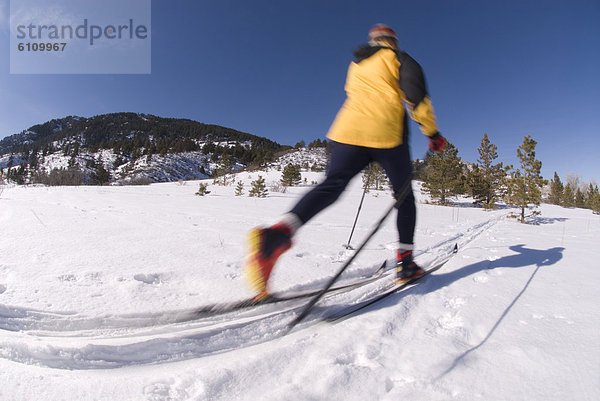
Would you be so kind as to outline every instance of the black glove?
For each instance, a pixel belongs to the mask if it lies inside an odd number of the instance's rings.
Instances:
[[[429,145],[428,146],[430,150],[435,152],[438,153],[444,150],[448,144],[448,141],[438,132],[431,136],[429,138]]]

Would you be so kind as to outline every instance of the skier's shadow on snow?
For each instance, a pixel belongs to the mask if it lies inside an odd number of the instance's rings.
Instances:
[[[481,342],[457,356],[447,369],[436,378],[440,379],[454,369],[462,360],[485,344],[494,333],[501,323],[528,288],[541,267],[550,266],[562,259],[564,248],[558,247],[542,250],[527,248],[522,244],[509,247],[517,254],[502,257],[492,261],[488,260],[480,261],[448,273],[434,274],[428,276],[425,282],[418,284],[412,288],[402,292],[379,308],[392,307],[398,304],[402,297],[411,293],[423,294],[434,292],[455,282],[480,272],[498,268],[520,268],[535,265],[536,267],[522,289],[509,304],[491,328],[489,332]]]
[[[380,309],[397,305],[401,298],[409,294],[425,294],[436,291],[464,278],[468,277],[480,272],[500,268],[518,268],[535,265],[536,269],[531,276],[524,289],[525,290],[541,266],[550,266],[562,259],[562,254],[565,248],[557,247],[544,250],[528,248],[521,244],[509,247],[511,251],[517,252],[516,254],[502,257],[495,260],[484,260],[471,264],[448,273],[434,273],[426,278],[425,282],[421,282],[413,287],[399,293],[388,301],[380,304],[379,308],[373,307],[376,309]],[[368,307],[363,313],[373,309]],[[517,297],[521,296],[521,292]]]
[[[436,291],[453,283],[480,272],[491,270],[497,268],[522,268],[528,266],[535,265],[536,267],[525,287],[501,317],[499,321],[503,319],[506,314],[526,289],[540,267],[553,265],[562,258],[563,247],[557,247],[544,250],[539,250],[528,248],[521,244],[508,247],[517,254],[501,257],[495,260],[484,260],[463,267],[448,273],[434,273],[426,277],[425,281],[419,283],[413,287],[399,293],[396,296],[374,308],[380,309],[397,305],[403,297],[409,294],[425,294]],[[363,313],[373,309],[368,307]]]
[[[495,260],[486,260],[478,262],[448,273],[435,274],[430,277],[428,290],[435,291],[457,281],[482,271],[498,268],[519,268],[527,266],[536,265],[537,267],[553,265],[561,259],[564,248],[560,247],[551,248],[546,250],[539,250],[526,247],[522,244],[509,247],[511,251],[518,252],[515,254],[502,257]]]
[[[455,271],[448,273],[436,275],[432,275],[425,292],[435,291],[459,280],[482,271],[497,268],[516,268],[535,265],[536,267],[527,281],[521,290],[510,303],[499,317],[483,340],[458,356],[454,360],[446,370],[436,378],[439,379],[449,373],[463,361],[467,356],[481,347],[487,342],[513,307],[527,290],[540,268],[544,266],[550,266],[562,259],[562,254],[565,248],[559,247],[551,248],[547,250],[538,250],[525,247],[523,244],[512,246],[508,249],[518,253],[513,255],[507,256],[491,261],[487,260],[469,265]]]

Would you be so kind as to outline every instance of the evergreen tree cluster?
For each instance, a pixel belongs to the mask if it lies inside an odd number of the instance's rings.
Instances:
[[[327,141],[325,139],[321,140],[322,139],[316,139],[308,144],[308,149],[321,148],[326,148],[328,145]]]
[[[468,194],[472,196],[475,204],[480,204],[487,209],[493,209],[497,201],[503,199],[507,204],[521,208],[520,218],[521,222],[525,221],[525,210],[531,207],[539,206],[542,196],[542,188],[546,182],[540,175],[542,163],[536,159],[535,148],[537,142],[529,136],[524,137],[524,141],[517,150],[517,155],[520,161],[520,167],[515,169],[511,166],[504,166],[502,162],[497,162],[497,146],[492,143],[485,133],[478,148],[479,158],[470,168],[464,163],[458,155],[458,149],[451,143],[440,153],[428,152],[425,162],[418,162],[415,166],[416,177],[423,181],[423,189],[435,200],[442,204],[448,204],[449,198],[459,195]]]
[[[248,193],[248,196],[251,197],[266,198],[269,193],[267,188],[265,179],[259,175],[258,178],[250,183],[251,188]],[[208,184],[201,182],[198,190],[195,194],[198,196],[204,196],[211,193],[208,189]],[[236,184],[234,195],[237,197],[244,195],[244,184],[240,179]]]
[[[572,176],[567,181],[565,186],[555,171],[553,179],[550,182],[550,192],[548,198],[549,203],[565,207],[574,207],[590,209],[596,214],[600,214],[600,193],[598,185],[594,183],[584,184],[580,184],[578,177]]]
[[[465,193],[464,181],[466,172],[464,164],[458,155],[458,150],[451,142],[447,146],[443,151],[439,153],[428,152],[425,162],[426,166],[421,173],[421,178],[423,182],[423,188],[433,199],[438,200],[440,204],[444,205],[448,203],[450,197]]]
[[[0,141],[0,154],[37,154],[54,152],[56,143],[61,144],[66,153],[70,153],[69,146],[78,146],[91,152],[101,149],[113,149],[117,153],[133,157],[136,150],[142,154],[162,154],[201,150],[201,143],[215,142],[250,143],[250,147],[221,147],[218,151],[231,154],[247,161],[251,161],[259,155],[258,149],[264,152],[275,152],[282,149],[281,145],[267,139],[220,126],[204,124],[188,119],[165,118],[149,115],[130,113],[115,113],[86,118],[71,116],[36,125],[19,134],[8,137]]]
[[[306,148],[310,149],[319,148],[326,148],[328,145],[327,140],[323,139],[316,139],[308,144],[308,147],[303,139],[295,144],[294,149],[299,149]]]

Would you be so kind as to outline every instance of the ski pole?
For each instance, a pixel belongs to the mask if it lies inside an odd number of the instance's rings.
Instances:
[[[288,324],[287,331],[288,333],[290,331],[308,315],[314,306],[350,265],[356,257],[380,228],[390,213],[403,202],[411,189],[411,178],[409,177],[402,187],[400,191],[396,197],[396,201],[388,208],[369,234],[363,241],[354,253],[339,270],[329,281],[320,292],[315,295],[307,304],[300,314],[290,323]]]
[[[351,245],[350,244],[358,219],[364,200],[370,181],[373,168],[373,165],[371,164],[368,172],[367,179],[365,183],[364,188],[359,206],[357,212],[352,228],[349,238],[347,242],[346,249],[352,249]]]

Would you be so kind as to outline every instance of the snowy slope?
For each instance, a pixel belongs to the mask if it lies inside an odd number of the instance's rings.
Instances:
[[[65,156],[62,150],[43,157],[39,164],[40,170],[48,173],[54,169],[67,169],[70,162],[74,162],[87,178],[95,173],[97,169],[88,167],[91,162],[100,163],[110,172],[114,182],[126,184],[131,180],[144,178],[150,182],[171,182],[180,179],[205,178],[213,171],[208,156],[199,151],[168,154],[164,155],[153,155],[149,161],[146,155],[133,161],[115,154],[113,150],[104,149],[93,153],[82,151],[77,157]],[[0,169],[4,169],[6,175],[11,155],[0,156]],[[17,157],[13,161],[14,168],[20,164],[28,162]]]
[[[399,400],[595,400],[600,398],[600,341],[598,303],[600,217],[586,210],[544,206],[537,225],[522,225],[505,217],[510,209],[487,212],[471,207],[442,207],[420,203],[416,239],[422,263],[442,256],[456,241],[461,250],[444,268],[416,286],[338,324],[316,324],[315,315],[360,299],[382,282],[327,300],[298,330],[282,338],[280,332],[298,311],[299,304],[285,304],[286,311],[264,307],[265,318],[256,319],[253,310],[239,315],[235,325],[220,317],[210,321],[176,322],[182,313],[205,303],[239,300],[250,295],[241,276],[244,236],[252,226],[273,222],[310,187],[289,188],[285,193],[272,191],[266,199],[248,198],[249,183],[260,174],[274,187],[280,175],[274,168],[268,172],[239,173],[236,179],[245,183],[245,195],[234,197],[234,187],[209,186],[209,196],[195,197],[198,182],[156,184],[144,187],[9,187],[0,196],[0,397],[4,400]],[[335,206],[323,212],[298,233],[295,247],[283,257],[270,285],[275,291],[298,290],[322,285],[350,255],[342,246],[347,240],[362,191],[357,178]],[[391,217],[343,277],[343,281],[364,275],[394,254],[395,228]],[[352,244],[359,242],[392,200],[386,192],[371,192],[366,199]],[[321,179],[319,173],[302,173],[309,183]]]
[[[285,166],[288,164],[295,164],[306,167],[312,168],[313,166],[319,169],[323,170],[326,168],[327,156],[325,148],[315,148],[311,149],[303,148],[295,149],[278,158],[276,162],[271,166]]]

